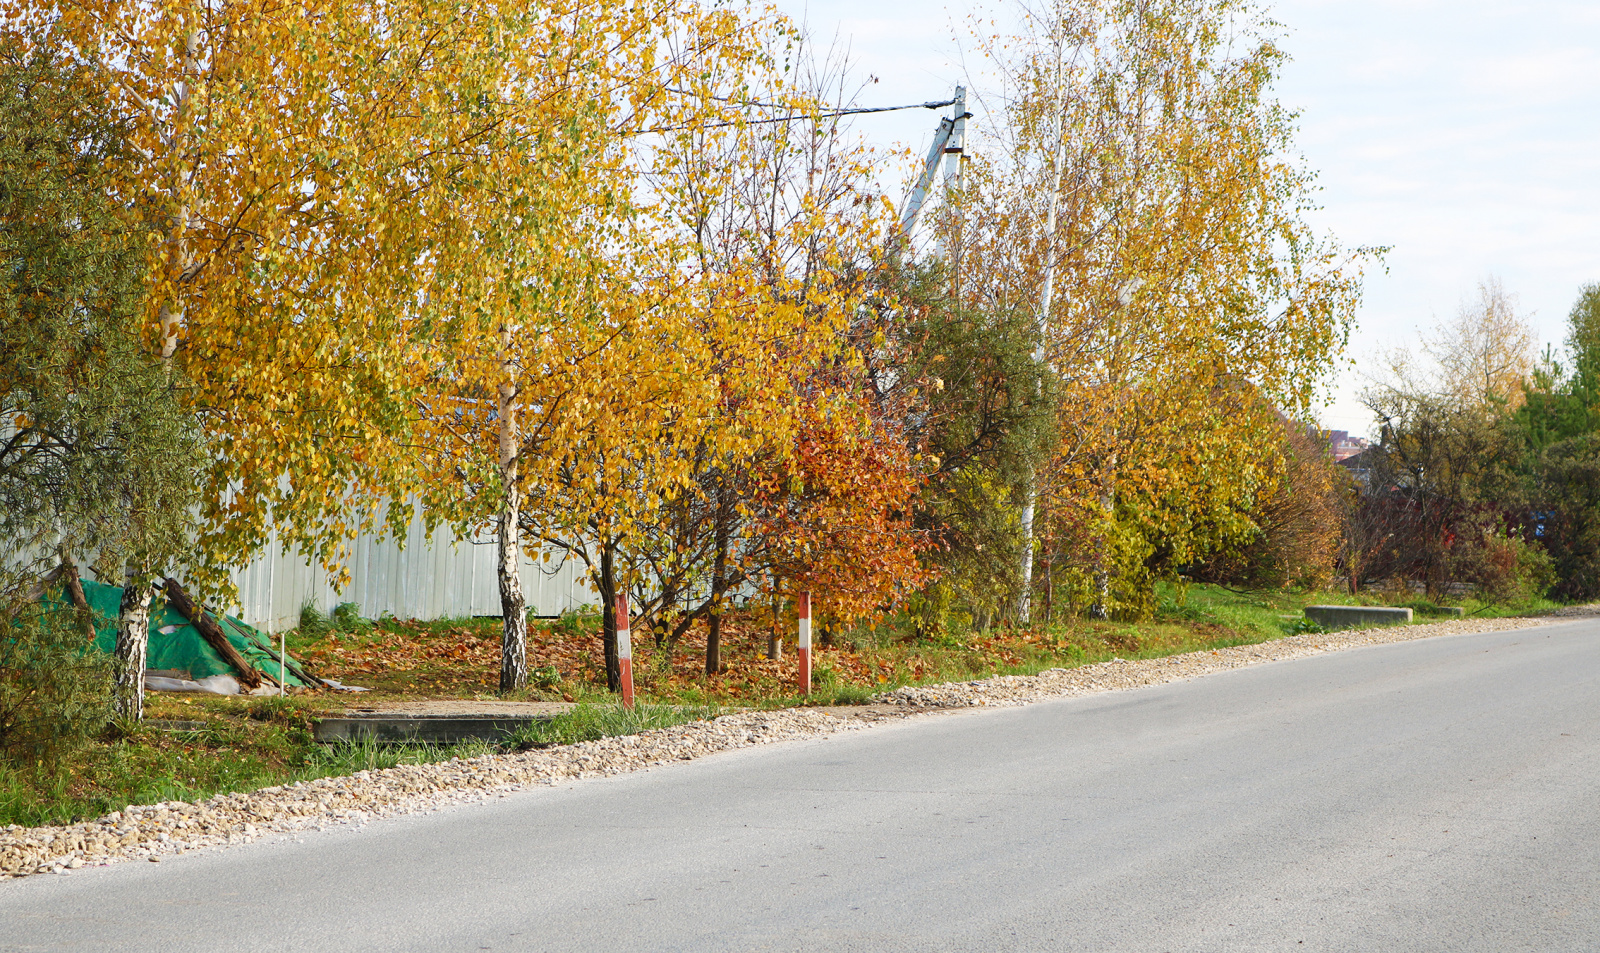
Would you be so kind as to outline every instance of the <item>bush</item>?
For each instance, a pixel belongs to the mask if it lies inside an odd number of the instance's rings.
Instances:
[[[1343,508],[1352,489],[1349,476],[1332,461],[1321,433],[1285,420],[1283,441],[1277,452],[1278,458],[1267,482],[1256,494],[1247,513],[1257,530],[1243,543],[1212,548],[1186,570],[1193,580],[1252,590],[1299,588],[1320,591],[1331,581],[1345,523]]]
[[[360,616],[359,606],[352,602],[338,603],[330,614],[324,615],[316,605],[308,601],[301,606],[298,628],[301,636],[319,638],[334,633],[357,634],[370,631],[372,622]]]
[[[84,621],[78,611],[64,608],[42,609],[36,604],[28,604],[0,616],[0,757],[21,767],[30,767],[52,775],[68,756],[104,730],[111,718],[111,659],[87,647]]]
[[[1556,582],[1555,562],[1543,548],[1501,528],[1489,528],[1480,538],[1461,548],[1455,560],[1459,576],[1476,584],[1483,600],[1501,603],[1522,603],[1544,596]]]
[[[1588,434],[1550,446],[1537,463],[1536,520],[1542,533],[1541,541],[1553,557],[1556,577],[1555,595],[1561,598],[1587,601],[1600,595],[1600,434]]]
[[[336,630],[349,633],[357,633],[370,630],[372,623],[360,615],[358,604],[351,602],[342,602],[335,606],[329,618],[330,625]]]

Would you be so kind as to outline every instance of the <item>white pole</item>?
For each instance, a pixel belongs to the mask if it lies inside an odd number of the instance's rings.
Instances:
[[[809,696],[811,689],[811,596],[809,592],[801,592],[797,598],[798,644],[798,683],[801,694]]]

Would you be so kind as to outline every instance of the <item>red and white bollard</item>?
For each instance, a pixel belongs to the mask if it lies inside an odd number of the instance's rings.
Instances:
[[[620,674],[622,704],[625,709],[634,708],[634,687],[632,667],[631,637],[629,615],[629,607],[626,593],[617,593],[615,600],[616,643]]]
[[[798,594],[796,605],[798,625],[798,683],[801,694],[809,695],[811,690],[811,601],[809,591]]]

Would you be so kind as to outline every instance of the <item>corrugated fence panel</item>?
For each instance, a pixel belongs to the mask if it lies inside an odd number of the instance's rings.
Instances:
[[[363,535],[353,542],[349,567],[351,584],[342,592],[336,590],[323,571],[292,550],[286,551],[276,536],[253,562],[233,576],[240,593],[241,619],[270,631],[297,626],[302,605],[311,604],[326,614],[341,602],[354,602],[363,617],[374,618],[387,614],[400,618],[426,619],[500,615],[500,603],[492,539],[458,540],[440,531],[430,541],[421,520],[415,517],[408,529],[403,549],[395,540]],[[579,560],[537,562],[523,556],[520,573],[528,605],[542,614],[555,614],[599,601]]]

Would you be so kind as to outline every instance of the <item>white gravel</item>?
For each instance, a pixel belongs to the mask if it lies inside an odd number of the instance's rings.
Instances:
[[[862,728],[866,721],[808,709],[732,714],[705,721],[551,749],[385,769],[215,797],[199,803],[173,802],[129,808],[94,821],[62,827],[0,829],[0,878],[67,872],[81,867],[131,860],[160,861],[163,856],[194,849],[218,847],[389,816],[429,812],[447,805],[485,800],[530,786],[625,773],[743,747],[820,736]],[[1434,624],[1301,635],[1259,644],[1139,661],[1119,660],[1071,669],[1052,669],[1035,676],[1004,676],[959,683],[901,688],[875,698],[874,715],[905,715],[975,706],[1014,706],[1045,699],[1154,685],[1266,661],[1296,658],[1350,647],[1438,636],[1529,627],[1550,623],[1556,618],[1459,620]],[[1592,606],[1556,613],[1563,617],[1597,614]]]

